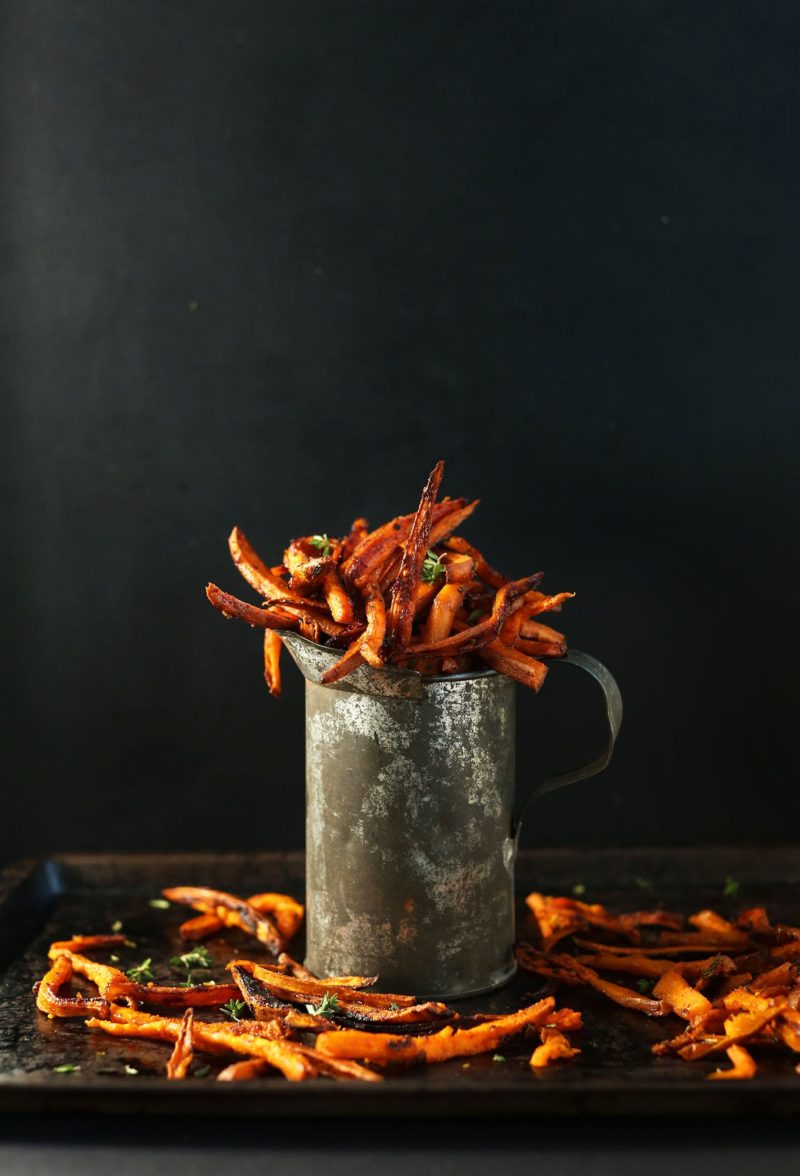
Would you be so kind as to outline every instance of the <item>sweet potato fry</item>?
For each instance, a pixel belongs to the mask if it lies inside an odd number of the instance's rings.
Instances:
[[[252,627],[278,629],[291,629],[297,627],[297,618],[282,611],[265,609],[247,603],[223,591],[212,583],[208,583],[205,594],[212,606],[228,619],[241,619]]]
[[[475,650],[481,650],[496,637],[509,612],[516,607],[522,607],[518,603],[532,584],[540,582],[543,573],[539,572],[519,580],[506,582],[498,591],[489,617],[441,641],[432,643],[421,642],[409,645],[407,651],[409,655],[417,656],[430,653],[445,654],[471,652]]]
[[[53,942],[50,946],[48,955],[50,959],[54,959],[60,954],[67,952],[82,953],[89,950],[104,950],[124,946],[127,940],[124,934],[100,934],[96,935],[74,936],[68,940]]]
[[[458,536],[453,536],[445,541],[445,546],[450,550],[470,557],[473,561],[477,574],[482,581],[494,588],[501,589],[508,579],[492,568],[481,552],[475,546]]]
[[[292,603],[302,607],[310,606],[310,602],[301,594],[292,590],[281,578],[273,573],[257,555],[244,534],[238,527],[233,527],[228,542],[231,555],[236,566],[247,583],[266,600],[273,603],[280,602]],[[317,607],[323,607],[320,601]]]
[[[663,958],[689,954],[704,954],[712,956],[717,953],[720,945],[712,943],[702,943],[679,946],[661,943],[655,946],[646,946],[638,945],[634,946],[614,945],[613,949],[609,949],[609,945],[575,936],[574,943],[578,946],[593,951],[603,951],[612,950],[616,955],[629,954],[638,954]]]
[[[559,1030],[545,1027],[541,1031],[541,1044],[532,1053],[529,1064],[532,1069],[544,1068],[556,1061],[570,1059],[580,1054],[580,1049],[573,1046],[565,1035]]]
[[[707,998],[690,985],[678,971],[674,969],[663,974],[653,989],[653,996],[667,1004],[672,1011],[685,1020],[690,1021],[695,1017],[710,1010],[711,1004]]]
[[[283,1073],[291,1082],[314,1076],[315,1069],[303,1054],[297,1052],[293,1042],[282,1040],[275,1040],[250,1032],[235,1032],[238,1027],[220,1023],[196,1022],[192,1031],[194,1048],[204,1052],[241,1054],[261,1058]],[[136,1014],[131,1010],[112,1008],[110,1019],[92,1018],[86,1022],[88,1028],[97,1028],[113,1036],[138,1037],[175,1042],[181,1032],[182,1022],[175,1018],[156,1017],[149,1014]]]
[[[192,1039],[193,1010],[189,1008],[184,1014],[172,1053],[167,1063],[166,1072],[167,1078],[171,1080],[180,1080],[185,1078],[194,1057]]]
[[[109,999],[117,1002],[124,999],[133,1004],[160,1007],[197,1007],[218,1008],[232,999],[238,998],[238,992],[234,985],[209,983],[189,986],[178,985],[170,986],[138,983],[125,979],[111,982],[104,993]]]
[[[357,990],[349,985],[340,985],[328,979],[308,980],[288,976],[269,967],[246,960],[234,960],[227,965],[229,970],[241,969],[266,986],[272,994],[285,1001],[310,1002],[320,1002],[326,997],[336,996],[338,1003],[342,1005],[363,1005],[381,1009],[406,1008],[417,1004],[414,996],[388,993],[374,993]],[[370,977],[373,983],[378,980]]]
[[[287,561],[287,565],[291,572],[288,586],[290,590],[300,595],[305,596],[315,591],[321,584],[329,573],[335,570],[334,560],[329,556],[314,556],[295,562],[293,567]]]
[[[415,514],[397,517],[370,532],[340,566],[340,572],[346,584],[356,586],[366,576],[381,576],[386,562],[392,558],[396,550],[408,540]],[[433,506],[431,536],[435,535],[439,524],[447,524],[458,512],[467,506],[466,499],[446,499]],[[435,538],[428,541],[435,542]]]
[[[416,1037],[351,1030],[341,1030],[322,1034],[317,1040],[317,1049],[328,1056],[370,1061],[383,1065],[391,1063],[437,1062],[460,1056],[469,1056],[497,1049],[502,1043],[531,1026],[543,1025],[554,1008],[554,998],[548,997],[536,1004],[492,1021],[484,1022],[469,1029],[455,1029],[449,1026],[425,1037]]]
[[[450,633],[456,613],[462,607],[464,596],[464,586],[460,583],[447,583],[439,589],[434,598],[422,629],[422,642],[435,643],[447,637]]]
[[[325,612],[316,610],[322,603],[309,599],[303,605],[298,605],[292,602],[282,602],[276,609],[270,605],[265,605],[264,611],[272,613],[278,611],[280,615],[293,618],[298,622],[305,622],[330,637],[341,637],[345,627],[331,619]]]
[[[50,968],[34,988],[37,1008],[51,1019],[63,1017],[86,1017],[94,1013],[101,1016],[108,1012],[108,1003],[104,1000],[79,996],[63,996],[60,991],[71,979],[73,972],[72,963],[68,956],[62,954],[55,957]]]
[[[280,659],[282,648],[282,641],[275,630],[267,628],[264,631],[264,674],[269,692],[272,696],[277,697],[281,696],[281,682]]]
[[[510,649],[497,640],[491,642],[479,651],[479,659],[493,669],[512,678],[536,692],[540,690],[548,671],[548,667],[536,659],[515,649]]]
[[[597,971],[607,971],[623,973],[642,978],[655,979],[672,970],[678,970],[682,975],[685,965],[669,960],[652,958],[639,954],[617,955],[610,949],[606,951],[575,956],[577,961]]]
[[[383,1076],[351,1060],[328,1057],[322,1054],[318,1050],[301,1045],[294,1048],[307,1058],[319,1073],[337,1079],[377,1082],[383,1081]]]
[[[353,601],[341,581],[335,568],[328,571],[322,581],[322,590],[333,620],[343,625],[350,625],[355,619],[355,610]]]
[[[445,499],[439,506],[448,508],[437,514],[437,507],[434,508],[429,543],[429,547],[435,547],[447,539],[466,519],[470,517],[479,504],[480,499],[467,502],[463,499]]]
[[[270,1063],[262,1059],[253,1058],[229,1064],[217,1076],[217,1081],[224,1081],[228,1082],[252,1080],[271,1070]]]
[[[691,1042],[678,1050],[680,1056],[687,1060],[696,1060],[711,1053],[727,1050],[730,1046],[740,1044],[759,1033],[773,1020],[777,1020],[785,1005],[783,1001],[765,1001],[765,1007],[758,1011],[745,1011],[729,1015],[724,1024],[724,1035],[720,1037],[709,1037],[703,1040]]]
[[[322,676],[320,680],[322,684],[329,685],[346,677],[364,663],[364,658],[362,654],[362,647],[364,639],[363,633],[348,647],[346,651]]]
[[[340,556],[342,563],[349,558],[357,547],[366,539],[369,534],[369,525],[366,518],[360,517],[355,519],[347,536],[343,539]]]
[[[409,643],[414,616],[414,603],[416,587],[420,580],[424,560],[429,544],[432,521],[432,513],[444,469],[444,461],[439,461],[431,472],[425,486],[406,542],[400,567],[394,582],[390,606],[386,623],[387,644],[393,652],[404,650]]]
[[[653,999],[625,987],[603,979],[592,969],[578,962],[574,957],[561,953],[545,954],[526,944],[519,944],[516,949],[517,959],[523,969],[554,978],[569,984],[586,984],[607,996],[612,1001],[625,1007],[638,1010],[652,1016],[663,1016],[670,1010],[664,1001]]]
[[[563,657],[567,651],[566,644],[530,640],[519,637],[514,644],[514,648],[519,652],[533,658],[554,658]]]
[[[381,668],[384,663],[382,649],[387,630],[388,619],[384,600],[377,580],[368,578],[360,586],[367,618],[367,626],[361,642],[360,651],[362,658],[375,668]]]
[[[225,892],[203,887],[179,886],[162,890],[163,896],[172,901],[189,905],[205,913],[214,913],[227,926],[235,926],[256,938],[276,954],[284,950],[286,944],[273,920],[243,899]]]
[[[475,576],[474,562],[470,556],[448,551],[442,557],[442,561],[445,571],[445,579],[448,584],[463,584],[474,582]]]
[[[271,892],[251,895],[246,901],[260,912],[270,915],[281,935],[287,941],[293,938],[302,922],[304,915],[304,907],[290,896]],[[181,936],[186,940],[197,941],[216,933],[226,925],[214,914],[203,914],[186,921],[179,928]]]
[[[730,1068],[724,1070],[719,1069],[708,1075],[709,1080],[728,1079],[749,1079],[755,1077],[758,1070],[754,1059],[747,1049],[740,1045],[734,1045],[726,1050],[727,1055],[732,1064]]]
[[[523,617],[520,630],[520,638],[566,646],[566,639],[564,634],[553,628],[542,623]]]

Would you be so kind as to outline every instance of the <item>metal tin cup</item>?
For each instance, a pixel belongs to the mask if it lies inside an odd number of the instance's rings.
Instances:
[[[536,786],[515,813],[515,682],[490,670],[435,678],[397,669],[376,670],[365,665],[337,684],[321,686],[318,679],[340,654],[291,633],[280,634],[306,679],[306,841],[307,967],[319,975],[378,974],[383,988],[443,999],[472,996],[502,986],[514,973],[514,866],[522,812],[533,797],[602,770],[609,761],[622,718],[622,705],[616,682],[597,660],[573,650],[557,664],[574,664],[588,671],[603,688],[609,727],[608,745],[594,761]]]

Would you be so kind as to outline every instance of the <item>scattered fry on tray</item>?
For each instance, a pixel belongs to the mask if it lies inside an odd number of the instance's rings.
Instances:
[[[166,1070],[167,1078],[173,1080],[184,1079],[193,1061],[193,1037],[192,1033],[193,1017],[193,1011],[190,1007],[184,1014],[173,1051],[167,1063]]]
[[[263,914],[267,914],[275,924],[281,936],[287,941],[292,939],[301,925],[304,915],[304,906],[289,895],[271,892],[250,895],[246,902]],[[184,922],[180,928],[180,934],[185,939],[193,941],[200,940],[219,931],[226,924],[216,914],[204,913]]]
[[[369,530],[366,520],[360,517],[342,539],[318,533],[291,540],[279,565],[267,566],[237,526],[229,536],[229,551],[236,567],[251,588],[262,598],[260,606],[249,604],[211,584],[205,590],[210,603],[223,614],[264,630],[264,674],[270,694],[280,695],[280,630],[293,630],[321,645],[343,651],[321,680],[332,685],[366,663],[374,668],[392,665],[426,674],[451,674],[489,667],[539,691],[548,670],[542,659],[564,657],[568,648],[563,634],[532,619],[543,612],[558,611],[571,592],[547,595],[537,590],[543,573],[512,581],[492,567],[480,550],[455,533],[479,503],[461,498],[436,501],[445,463],[439,460],[429,476],[416,511]]]
[[[581,1053],[580,1049],[572,1045],[564,1033],[557,1029],[545,1027],[540,1032],[541,1044],[535,1048],[531,1056],[529,1064],[532,1069],[537,1069],[546,1067],[557,1061],[570,1059]]]
[[[732,921],[707,908],[690,915],[686,921],[691,930],[684,930],[680,917],[660,910],[613,915],[601,905],[533,892],[526,898],[540,944],[518,943],[516,956],[522,968],[563,984],[591,987],[617,1003],[658,1017],[675,1016],[687,1022],[682,1031],[653,1045],[653,1053],[660,1057],[676,1056],[691,1062],[725,1053],[731,1065],[713,1070],[706,1077],[717,1080],[752,1079],[758,1072],[758,1050],[784,1046],[792,1053],[800,1053],[800,937],[800,928],[771,923],[764,908],[751,908]],[[634,978],[638,991],[605,978],[603,972]],[[590,926],[598,938],[583,938]]]
[[[286,942],[271,917],[246,900],[225,892],[203,887],[174,887],[164,889],[163,894],[168,900],[189,905],[202,912],[213,914],[227,926],[236,927],[252,935],[276,954],[284,950]]]
[[[467,1029],[460,1029],[449,1026],[423,1037],[378,1033],[344,1029],[325,1033],[318,1038],[317,1047],[320,1052],[336,1058],[349,1058],[384,1065],[396,1063],[439,1062],[455,1057],[469,1056],[496,1050],[505,1041],[516,1036],[529,1027],[544,1026],[554,1011],[555,1003],[552,997],[547,997],[533,1005],[490,1021],[486,1021]]]

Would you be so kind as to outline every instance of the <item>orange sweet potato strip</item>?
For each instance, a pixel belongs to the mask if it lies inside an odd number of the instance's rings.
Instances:
[[[234,1053],[261,1058],[283,1073],[288,1080],[297,1081],[314,1076],[315,1069],[303,1055],[294,1051],[293,1043],[282,1040],[275,1040],[250,1032],[236,1032],[237,1026],[197,1021],[193,1026],[193,1045],[198,1050],[215,1053]],[[138,1037],[175,1042],[181,1032],[182,1022],[175,1018],[155,1017],[149,1014],[134,1014],[132,1010],[112,1009],[112,1019],[92,1018],[86,1022],[88,1028],[97,1028],[113,1036]]]
[[[247,1081],[252,1080],[273,1069],[268,1062],[263,1059],[254,1058],[229,1064],[217,1076],[217,1081],[228,1082]]]
[[[53,944],[50,949],[51,959],[61,955],[68,958],[74,972],[88,979],[98,987],[101,996],[111,1001],[125,999],[130,1002],[151,1005],[167,1005],[179,1007],[197,1006],[218,1007],[239,994],[233,985],[217,984],[204,984],[192,986],[164,986],[151,983],[142,983],[129,979],[123,971],[109,964],[98,963],[78,953],[67,950],[60,944]]]
[[[664,1001],[676,1015],[688,1021],[692,1021],[696,1016],[708,1012],[712,1007],[710,1001],[701,993],[691,986],[677,970],[672,969],[663,975],[653,989],[653,997]]]
[[[294,937],[302,922],[304,915],[304,906],[288,895],[271,892],[265,892],[249,896],[247,902],[261,912],[270,915],[282,936],[288,941]],[[199,940],[217,932],[226,925],[214,914],[203,914],[186,921],[179,928],[181,936],[185,939],[193,941]]]
[[[82,953],[89,950],[101,950],[124,946],[127,941],[126,936],[121,934],[104,934],[100,935],[77,935],[68,940],[53,942],[50,946],[48,955],[51,960],[63,952],[69,952]]]
[[[410,644],[407,649],[408,654],[414,656],[430,653],[446,654],[471,652],[485,646],[496,637],[508,614],[516,607],[522,607],[519,602],[529,588],[540,581],[542,573],[538,572],[519,580],[507,582],[497,592],[490,616],[474,625],[452,635],[439,642],[429,643],[423,642]]]
[[[322,1054],[314,1048],[299,1045],[294,1048],[308,1059],[320,1073],[336,1079],[353,1080],[372,1082],[378,1082],[383,1081],[383,1076],[354,1061],[345,1059],[335,1059]]]
[[[556,1061],[570,1059],[580,1054],[580,1049],[572,1045],[568,1039],[561,1031],[545,1027],[541,1031],[541,1045],[534,1049],[530,1059],[529,1064],[532,1069],[544,1068]]]
[[[362,654],[362,647],[364,640],[364,634],[360,634],[352,643],[345,652],[321,677],[321,684],[329,685],[346,677],[364,663],[364,658]]]
[[[281,680],[280,659],[282,648],[282,641],[275,630],[267,628],[264,632],[264,674],[269,692],[272,696],[277,697],[281,696]]]
[[[54,959],[50,968],[34,988],[37,1008],[50,1018],[71,1017],[78,1016],[85,1017],[93,1013],[103,1016],[108,1012],[108,1004],[104,999],[61,996],[60,991],[71,979],[73,972],[71,960],[66,955],[59,955]]]
[[[551,657],[555,658],[562,657],[567,653],[566,643],[556,643],[532,640],[518,637],[514,643],[514,648],[521,653],[534,658]]]
[[[212,983],[189,986],[166,986],[136,983],[127,979],[115,981],[108,986],[105,994],[110,1000],[117,1001],[125,999],[136,1004],[160,1007],[164,1006],[179,1008],[197,1007],[218,1008],[232,999],[237,999],[239,994],[234,985]]]
[[[382,576],[385,564],[393,558],[395,551],[408,539],[415,514],[396,517],[369,533],[340,566],[340,572],[346,584],[355,586],[367,575]],[[467,505],[465,499],[445,499],[433,507],[431,534],[435,533],[439,524],[446,525]]]
[[[563,592],[552,595],[545,595],[539,592],[529,592],[526,596],[524,608],[526,620],[543,612],[552,611],[559,611],[563,602],[576,596],[574,592]],[[523,636],[525,627],[523,623]]]
[[[564,634],[553,628],[544,624],[525,618],[522,622],[520,632],[521,638],[535,640],[553,644],[566,646],[566,639]]]
[[[656,979],[671,971],[676,971],[684,977],[700,978],[707,974],[719,974],[733,970],[735,966],[730,958],[725,956],[714,956],[699,960],[689,961],[678,961],[647,956],[641,953],[619,954],[615,948],[607,947],[603,951],[575,956],[578,962],[589,966],[598,971],[618,972],[644,978]],[[714,967],[717,960],[721,962],[719,967]]]
[[[731,1068],[723,1070],[719,1069],[706,1076],[711,1080],[730,1079],[738,1080],[754,1078],[757,1072],[757,1067],[754,1059],[747,1049],[740,1045],[734,1045],[726,1050],[727,1055],[732,1064]]]
[[[712,957],[719,951],[721,945],[711,942],[683,945],[674,945],[662,943],[656,946],[640,946],[615,945],[611,948],[605,944],[575,936],[574,944],[591,951],[603,952],[611,950],[617,955],[634,954],[664,958],[679,955],[704,953]]]
[[[366,518],[359,517],[352,523],[350,531],[345,537],[342,542],[340,557],[341,562],[346,561],[360,544],[366,539],[369,534],[369,525]]]
[[[273,613],[277,611],[281,616],[287,616],[314,626],[327,635],[333,637],[341,637],[346,628],[336,622],[328,616],[326,612],[315,610],[323,603],[308,599],[301,606],[291,602],[281,602],[277,610],[270,605],[266,606],[264,610]]]
[[[310,981],[288,976],[269,967],[257,964],[251,960],[232,960],[227,966],[229,970],[239,968],[245,971],[285,999],[303,1001],[320,1001],[327,995],[336,995],[340,1004],[359,1003],[377,1008],[390,1009],[394,1005],[404,1008],[416,1005],[416,998],[410,995],[386,993],[370,993],[357,990],[348,985],[340,985],[324,979]]]
[[[279,629],[292,629],[297,627],[297,617],[275,610],[269,610],[254,606],[222,590],[213,583],[208,583],[206,590],[207,600],[227,619],[241,619],[252,627]]]
[[[393,560],[396,552],[406,542],[411,531],[414,514],[399,516],[383,524],[368,535],[340,567],[340,573],[346,584],[350,584],[354,587],[370,574],[382,578],[389,562]],[[436,543],[435,535],[448,535],[453,527],[458,526],[458,520],[462,513],[471,515],[472,509],[468,507],[466,499],[449,499],[445,498],[440,502],[436,502],[432,513],[431,536],[429,543]]]
[[[474,582],[475,578],[475,571],[474,562],[470,556],[452,552],[446,552],[441,559],[445,569],[445,579],[448,584]]]
[[[324,576],[322,583],[322,590],[333,620],[344,625],[350,625],[355,619],[355,610],[353,601],[341,581],[335,567]]]
[[[529,1026],[543,1025],[553,1010],[555,1002],[551,996],[536,1004],[490,1022],[483,1022],[469,1029],[455,1029],[449,1026],[425,1037],[413,1037],[356,1030],[341,1030],[322,1034],[317,1040],[317,1049],[322,1053],[334,1057],[373,1061],[379,1064],[398,1062],[440,1062],[454,1057],[474,1055],[497,1049],[504,1041],[518,1034]]]
[[[440,460],[429,475],[413,520],[398,573],[394,583],[386,627],[387,644],[395,652],[404,650],[410,641],[414,614],[414,603],[416,587],[420,581],[423,563],[429,546],[433,510],[444,470],[444,461]]]
[[[512,678],[536,692],[540,691],[549,668],[540,661],[517,650],[506,647],[497,639],[478,652],[479,659],[493,669]]]
[[[691,1042],[678,1050],[680,1056],[687,1060],[696,1060],[709,1054],[726,1050],[731,1046],[743,1043],[763,1030],[771,1021],[779,1019],[778,1015],[786,1007],[784,1001],[765,1001],[765,1007],[758,1011],[745,1011],[729,1015],[724,1024],[724,1035],[720,1037],[709,1037],[704,1040]]]
[[[225,892],[204,887],[179,886],[163,889],[162,893],[168,900],[192,906],[206,913],[214,913],[228,926],[235,926],[256,938],[276,954],[284,950],[287,945],[272,919],[240,897]]]
[[[367,626],[361,641],[360,651],[362,658],[374,667],[379,668],[384,664],[382,649],[387,630],[388,619],[385,603],[377,579],[369,578],[360,586],[367,619]]]
[[[518,944],[516,951],[518,962],[523,969],[561,980],[569,984],[586,984],[602,993],[615,1003],[654,1016],[665,1016],[670,1010],[665,1002],[648,997],[625,987],[603,979],[592,969],[578,962],[574,957],[561,953],[545,954],[526,944]]]
[[[450,634],[456,614],[463,604],[465,589],[463,583],[445,583],[439,590],[435,596],[421,631],[421,642],[432,643],[439,642]]]
[[[467,502],[463,499],[450,500],[446,498],[442,504],[436,504],[443,506],[448,505],[449,509],[437,516],[437,508],[434,508],[433,517],[429,541],[429,546],[434,547],[446,540],[449,535],[471,516],[479,504],[480,499]]]
[[[268,601],[292,603],[302,607],[309,607],[314,603],[318,609],[324,607],[323,602],[312,602],[299,593],[292,591],[286,583],[269,569],[257,555],[244,534],[238,527],[233,527],[228,540],[230,553],[237,568],[249,585]]]
[[[287,562],[287,567],[290,567],[291,574],[288,586],[290,590],[301,595],[307,595],[317,590],[328,573],[334,569],[334,560],[329,556],[306,557],[303,561],[295,563],[294,569]]]
[[[485,583],[498,590],[507,582],[507,578],[492,568],[481,552],[466,540],[458,536],[453,536],[445,541],[445,545],[449,550],[469,556],[473,561],[479,578]]]
[[[167,1078],[171,1080],[180,1080],[185,1078],[194,1058],[192,1039],[193,1010],[189,1008],[184,1014],[172,1053],[167,1063],[166,1072]]]

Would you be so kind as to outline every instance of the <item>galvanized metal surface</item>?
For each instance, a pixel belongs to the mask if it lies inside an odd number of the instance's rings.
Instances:
[[[514,817],[515,682],[491,671],[431,678],[407,671],[363,669],[329,688],[318,680],[339,655],[293,634],[281,635],[306,678],[306,740],[307,966],[319,974],[379,973],[386,988],[449,999],[485,992],[506,983],[514,971],[513,875],[520,821]],[[598,771],[608,761],[621,718],[619,694],[608,671],[586,655],[573,655],[600,680],[606,695],[611,737],[604,755],[564,777],[538,785],[537,794]]]

